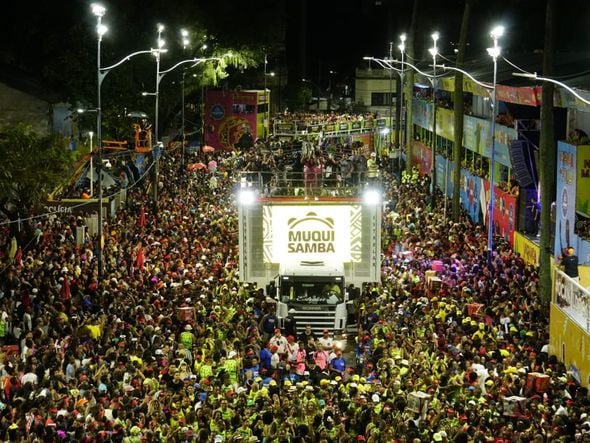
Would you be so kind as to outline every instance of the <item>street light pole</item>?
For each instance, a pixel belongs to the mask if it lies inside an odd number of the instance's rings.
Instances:
[[[392,149],[393,145],[393,121],[394,123],[393,116],[393,72],[391,69],[389,72],[390,91],[389,104],[389,119],[390,123],[389,142],[389,147],[388,151]],[[389,60],[393,60],[393,42],[389,42]]]
[[[401,55],[401,71],[399,74],[400,78],[401,98],[401,109],[399,127],[401,127],[397,129],[399,132],[402,125],[402,120],[404,124],[404,129],[398,138],[400,140],[400,144],[398,147],[397,157],[398,159],[398,173],[400,182],[401,184],[401,162],[402,146],[406,146],[406,137],[407,125],[405,119],[405,107],[404,84],[404,64],[405,48],[406,34],[404,33],[400,35],[400,44],[398,45]],[[406,161],[409,161],[410,155],[408,152]]]
[[[264,98],[265,102],[264,123],[263,128],[264,126],[264,137],[265,141],[267,139],[268,131],[268,108],[267,85],[267,55],[265,51],[264,58]]]
[[[114,69],[138,55],[142,54],[153,53],[153,49],[139,51],[129,54],[116,63],[106,67],[101,67],[101,44],[103,35],[107,32],[107,27],[102,24],[102,18],[106,11],[105,7],[97,3],[92,3],[91,8],[92,12],[97,18],[96,30],[97,34],[97,104],[96,112],[97,114],[97,146],[99,159],[99,163],[97,167],[98,179],[98,202],[99,206],[98,215],[98,227],[97,231],[98,239],[98,249],[97,253],[98,265],[98,279],[102,279],[104,272],[103,211],[102,202],[103,198],[102,173],[103,157],[102,134],[102,97],[101,92],[102,84],[106,76]]]
[[[433,76],[432,80],[433,92],[433,111],[432,134],[431,146],[432,152],[432,170],[431,172],[432,184],[431,206],[433,211],[436,203],[437,170],[436,161],[436,113],[437,109],[436,102],[436,91],[437,87],[436,72],[436,57],[438,53],[437,42],[439,38],[439,32],[435,32],[431,35],[433,42],[433,47],[429,49],[429,51],[433,59]],[[445,209],[446,207],[446,193],[445,195]]]
[[[185,161],[186,143],[185,120],[185,75],[186,71],[184,68],[182,72],[181,89],[181,118],[182,122],[181,126],[182,136],[182,144],[181,161],[182,169],[184,172]],[[181,29],[181,34],[183,46],[183,51],[185,51],[189,43],[188,36],[188,31],[185,29]]]
[[[94,194],[93,191],[94,172],[93,161],[93,135],[94,135],[93,131],[88,131],[89,141],[90,163],[90,195],[92,198]]]
[[[159,159],[160,155],[158,147],[159,149],[159,94],[160,72],[160,54],[165,42],[162,40],[161,35],[164,29],[164,25],[158,24],[157,29],[158,38],[157,39],[157,50],[155,51],[156,63],[155,107],[154,120],[154,137],[152,140],[152,153],[154,157],[154,170],[153,193],[153,210],[155,219],[157,220],[158,214],[158,208],[157,199],[158,201]]]
[[[490,198],[488,210],[488,218],[489,222],[488,231],[488,263],[490,271],[492,273],[493,255],[494,218],[493,213],[495,202],[494,194],[495,180],[495,130],[497,110],[497,97],[496,93],[497,71],[497,59],[501,52],[501,48],[498,44],[498,39],[503,35],[504,29],[502,26],[497,26],[492,30],[490,34],[493,40],[494,46],[491,48],[486,48],[493,61],[493,80],[492,103],[491,141],[490,184]]]
[[[101,70],[101,44],[103,35],[107,32],[107,27],[102,24],[102,18],[106,12],[106,8],[99,4],[95,3],[91,5],[92,12],[97,18],[96,30],[97,34],[97,119],[96,123],[97,127],[97,141],[99,158],[98,173],[98,228],[97,232],[98,238],[98,249],[97,253],[98,267],[98,279],[102,279],[104,272],[104,263],[103,250],[104,246],[103,231],[103,214],[102,201],[103,197],[102,174],[102,163],[103,157],[102,136],[101,127],[102,123],[101,92],[101,86],[103,78]]]

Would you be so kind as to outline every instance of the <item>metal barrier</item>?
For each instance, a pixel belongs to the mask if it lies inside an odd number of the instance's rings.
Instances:
[[[566,313],[573,320],[581,327],[590,333],[590,291],[582,286],[575,280],[568,276],[561,270],[555,268],[554,277],[554,285],[553,302]]]
[[[261,197],[338,197],[361,197],[366,189],[382,190],[382,179],[381,174],[369,177],[367,172],[353,173],[348,177],[343,177],[338,174],[324,172],[320,174],[309,174],[290,171],[267,172],[253,171],[240,171],[238,181],[240,189],[246,188],[256,190]]]

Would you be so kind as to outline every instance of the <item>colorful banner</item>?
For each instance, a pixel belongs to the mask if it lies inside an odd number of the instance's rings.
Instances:
[[[445,194],[445,188],[446,190],[446,194],[449,199],[451,199],[453,194],[454,186],[453,179],[453,175],[455,167],[455,163],[446,159],[446,158],[441,155],[436,155],[437,177],[437,185],[440,190]],[[450,207],[450,202],[448,202],[447,210]],[[445,186],[445,180],[446,182],[446,189]]]
[[[205,143],[217,149],[232,150],[242,137],[251,137],[253,141],[258,137],[257,130],[257,113],[258,91],[234,91],[210,90],[206,92],[205,107]]]
[[[501,85],[496,85],[496,97],[497,101],[501,101],[506,102],[518,104],[519,103],[518,88],[514,87],[507,86]]]
[[[461,174],[461,183],[460,196],[462,205],[474,223],[479,223],[481,220],[480,201],[480,195],[482,187],[482,178],[478,176],[473,175],[465,169],[462,169]]]
[[[531,106],[539,106],[539,102],[537,100],[536,87],[519,87],[518,90],[518,96],[519,104]]]
[[[514,248],[515,252],[519,253],[521,257],[525,262],[526,264],[530,264],[535,266],[539,266],[539,255],[540,251],[539,246],[529,239],[523,234],[519,232],[515,232],[514,237]]]
[[[437,124],[436,131],[437,135],[445,138],[449,140],[454,140],[454,111],[449,109],[443,108],[439,106],[437,108]]]
[[[493,215],[494,231],[495,235],[501,236],[513,246],[515,228],[517,217],[517,206],[516,197],[504,191],[497,187],[494,187],[494,202]],[[486,209],[490,198],[490,182],[487,180],[482,180],[485,194],[485,201]],[[486,224],[490,223],[486,213]],[[482,206],[485,203],[481,202]]]
[[[489,121],[480,118],[469,116],[464,116],[464,132],[463,141],[464,147],[483,156],[487,141],[490,137],[490,126]]]
[[[431,175],[432,160],[432,156],[431,149],[422,143],[417,141],[413,141],[411,148],[411,164],[418,167],[420,173]]]
[[[577,155],[573,154],[576,159],[576,165],[574,170],[577,170],[576,182],[575,187],[576,191],[575,198],[576,203],[575,206],[575,210],[590,217],[590,145],[580,145],[574,148]]]
[[[426,129],[432,131],[432,104],[423,100],[415,99],[413,101],[413,118],[414,124]]]
[[[565,247],[572,246],[577,249],[578,243],[578,239],[575,233],[576,189],[577,180],[576,173],[576,163],[580,163],[576,156],[576,147],[559,140],[556,167],[557,174],[556,179],[556,198],[555,231],[554,256],[556,261],[561,254]]]
[[[490,121],[484,119],[468,116],[464,116],[464,134],[463,138],[465,147],[486,157],[491,158],[492,151],[491,144],[491,125]],[[495,126],[495,161],[507,167],[511,167],[510,149],[511,141],[518,138],[518,131],[513,128],[497,124]],[[452,110],[438,107],[437,110],[437,135],[441,136],[449,140],[454,141],[454,114]],[[432,104],[422,100],[414,99],[414,124],[431,131],[432,129]]]

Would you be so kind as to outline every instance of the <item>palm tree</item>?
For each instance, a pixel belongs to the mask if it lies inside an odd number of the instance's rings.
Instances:
[[[409,174],[412,168],[411,159],[411,150],[413,143],[413,133],[412,129],[413,115],[413,97],[414,71],[411,69],[406,70],[407,79],[405,81],[406,110],[406,138],[407,142],[406,163],[406,169]],[[420,0],[414,0],[412,14],[411,23],[407,41],[407,54],[411,60],[415,55],[414,46],[417,22]]]
[[[453,160],[455,167],[453,174],[453,179],[452,216],[453,220],[458,221],[461,212],[460,199],[461,161],[464,154],[463,139],[464,106],[463,87],[463,74],[457,71],[455,75],[454,98],[454,141]],[[472,7],[474,0],[466,0],[465,2],[460,32],[456,64],[457,68],[462,69],[463,65],[466,46],[468,29]]]
[[[544,198],[541,207],[540,259],[540,293],[543,303],[548,304],[550,300],[552,289],[551,266],[551,224],[550,215],[551,207],[550,203],[555,196],[555,175],[556,159],[553,99],[554,87],[552,83],[544,82],[542,92],[540,147],[540,157],[543,163],[540,173],[540,183]],[[543,76],[552,76],[553,70],[554,43],[553,28],[553,16],[554,4],[553,0],[547,0],[546,5],[543,63]]]

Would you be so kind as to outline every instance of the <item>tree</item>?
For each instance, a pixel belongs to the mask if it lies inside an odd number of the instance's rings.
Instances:
[[[458,221],[461,213],[460,200],[461,160],[462,160],[464,151],[463,146],[464,99],[463,88],[463,74],[457,71],[455,75],[454,96],[454,138],[453,161],[455,165],[453,176],[452,219]],[[462,69],[464,61],[467,39],[468,28],[470,19],[472,4],[472,0],[465,0],[464,8],[460,32],[456,64],[457,68]]]
[[[543,303],[548,304],[550,300],[552,291],[551,264],[551,207],[550,203],[553,199],[555,194],[555,182],[556,150],[553,108],[553,97],[554,87],[552,83],[544,82],[542,92],[540,147],[540,157],[543,163],[540,173],[540,185],[544,198],[541,207],[540,259],[540,295]],[[552,76],[553,70],[554,42],[553,29],[553,14],[554,4],[553,0],[547,0],[546,5],[544,46],[543,59],[543,76]]]
[[[411,158],[411,151],[413,144],[414,137],[413,132],[413,103],[414,71],[411,69],[406,69],[407,78],[405,81],[406,115],[405,119],[406,123],[406,138],[407,142],[406,163],[406,168],[408,172],[411,172],[412,165]],[[418,14],[420,1],[419,0],[415,0],[413,4],[411,23],[407,41],[407,53],[409,58],[413,59],[415,55],[414,47]]]
[[[57,186],[64,183],[64,177],[72,176],[72,167],[77,153],[68,149],[68,140],[62,137],[54,136],[40,136],[31,130],[29,126],[19,125],[0,134],[0,156],[3,160],[0,164],[0,210],[11,220],[15,220],[19,217],[24,219],[37,208]]]

